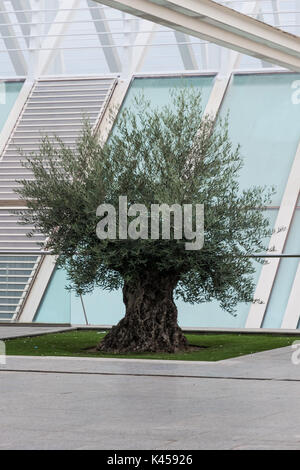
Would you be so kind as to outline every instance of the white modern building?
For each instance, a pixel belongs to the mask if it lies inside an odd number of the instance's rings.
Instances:
[[[98,289],[92,294],[79,298],[65,289],[66,274],[55,267],[55,257],[44,254],[37,242],[44,239],[44,235],[29,239],[25,233],[31,229],[18,224],[18,218],[11,210],[23,207],[14,190],[19,176],[33,177],[22,165],[19,149],[25,152],[37,151],[41,136],[56,134],[72,147],[80,131],[83,115],[88,116],[101,138],[106,138],[109,131],[109,111],[112,106],[128,106],[136,93],[142,91],[156,105],[168,104],[170,88],[192,86],[201,89],[205,111],[217,117],[230,113],[230,137],[234,143],[240,143],[244,162],[240,178],[241,187],[253,185],[275,185],[277,190],[272,203],[266,210],[273,226],[287,228],[272,236],[268,243],[276,249],[266,265],[257,264],[255,297],[262,299],[262,304],[240,304],[235,318],[226,313],[215,303],[191,305],[178,302],[179,321],[182,326],[248,328],[275,328],[298,329],[300,313],[300,0],[96,0],[0,0],[0,321],[63,323],[81,324],[87,321],[92,324],[110,325],[116,323],[124,314],[121,292],[108,293]]]

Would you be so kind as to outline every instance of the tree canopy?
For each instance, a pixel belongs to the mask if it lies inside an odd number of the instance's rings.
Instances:
[[[151,273],[162,281],[170,275],[174,280],[173,284],[174,295],[190,303],[206,302],[216,299],[224,310],[233,314],[238,302],[252,302],[254,287],[253,274],[255,269],[249,255],[263,252],[271,230],[264,209],[270,202],[273,189],[256,186],[240,189],[239,175],[243,162],[240,147],[233,145],[229,136],[229,118],[216,120],[204,115],[201,104],[201,94],[191,91],[173,91],[170,106],[155,108],[142,96],[135,99],[133,106],[124,108],[116,120],[113,131],[106,143],[101,143],[88,122],[84,123],[82,134],[74,148],[70,148],[58,138],[44,137],[38,154],[28,156],[26,166],[33,170],[34,180],[23,180],[18,194],[27,201],[29,210],[22,211],[23,222],[33,224],[36,230],[48,235],[47,248],[59,256],[58,265],[66,269],[72,287],[79,293],[91,292],[96,286],[111,290],[129,285],[135,286]],[[204,245],[202,250],[185,250],[186,239],[118,239],[99,240],[96,234],[96,227],[99,220],[95,212],[99,204],[112,204],[118,212],[119,196],[126,196],[129,204],[144,204],[147,208],[154,204],[204,204]]]

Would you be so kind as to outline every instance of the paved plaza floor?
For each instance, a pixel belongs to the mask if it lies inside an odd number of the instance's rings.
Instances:
[[[44,326],[22,326],[16,325],[10,324],[12,325],[0,325],[0,339],[10,339],[19,337],[30,336],[38,336],[43,334],[54,333],[62,332],[74,329],[75,328],[60,326],[62,327]]]
[[[287,347],[218,362],[193,362],[107,359],[9,356],[5,364],[0,365],[0,449],[193,449],[300,449],[300,365],[292,364],[291,356],[297,350]]]

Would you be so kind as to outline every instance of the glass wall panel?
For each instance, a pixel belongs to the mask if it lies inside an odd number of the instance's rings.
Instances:
[[[280,262],[276,277],[264,319],[263,324],[263,328],[280,328],[288,301],[300,258],[283,258]],[[290,229],[284,251],[285,254],[300,254],[300,209],[297,209],[294,215],[292,225]]]
[[[124,106],[127,107],[132,104],[134,97],[140,94],[144,95],[146,99],[150,100],[152,106],[163,106],[170,103],[170,91],[175,89],[188,88],[192,87],[196,90],[201,90],[203,108],[204,108],[208,100],[212,86],[214,77],[212,76],[193,76],[187,77],[181,76],[183,77],[169,77],[147,78],[136,78],[133,82],[125,101]]]
[[[230,136],[234,144],[241,144],[241,151],[244,161],[244,166],[241,171],[240,185],[243,189],[251,185],[276,185],[276,193],[273,199],[273,204],[279,206],[300,138],[300,100],[296,99],[296,94],[295,84],[300,78],[300,74],[284,73],[275,73],[273,74],[241,75],[235,76],[224,100],[221,111],[221,117],[225,117],[229,112]]]
[[[57,268],[53,273],[38,309],[37,313],[34,319],[35,322],[48,323],[71,323],[71,292],[66,290],[65,287],[68,283],[65,271]]]

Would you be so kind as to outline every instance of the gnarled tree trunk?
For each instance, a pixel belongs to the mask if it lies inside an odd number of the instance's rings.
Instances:
[[[173,299],[173,291],[177,282],[177,278],[168,274],[145,272],[144,276],[136,282],[125,282],[123,289],[123,298],[126,308],[126,313],[124,318],[115,326],[111,330],[97,347],[98,351],[119,353],[128,352],[174,352],[188,349],[187,341],[177,323],[177,308]]]

